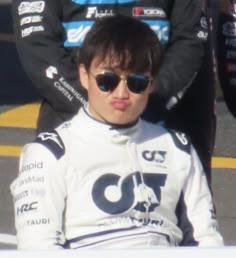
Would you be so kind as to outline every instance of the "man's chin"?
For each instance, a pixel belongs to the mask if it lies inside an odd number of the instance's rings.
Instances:
[[[128,127],[136,123],[138,119],[126,119],[122,118],[124,119],[110,119],[105,122],[113,126],[118,127]]]

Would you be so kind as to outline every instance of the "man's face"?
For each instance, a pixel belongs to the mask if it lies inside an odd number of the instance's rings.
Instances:
[[[87,91],[88,95],[89,111],[92,116],[99,121],[122,125],[131,123],[136,121],[141,114],[145,108],[147,103],[148,97],[153,88],[153,84],[154,83],[150,82],[145,90],[140,93],[135,93],[129,90],[127,86],[126,80],[126,76],[134,74],[130,72],[125,71],[121,71],[115,63],[111,65],[110,63],[105,60],[101,61],[99,57],[95,57],[92,62],[89,71],[86,71],[83,65],[80,65],[79,69],[80,79],[83,86]],[[121,76],[122,78],[114,89],[110,91],[102,91],[98,86],[96,80],[96,75],[104,73],[105,72],[110,72],[114,73],[120,77]],[[149,72],[145,72],[147,73],[141,74],[150,78],[151,77]]]

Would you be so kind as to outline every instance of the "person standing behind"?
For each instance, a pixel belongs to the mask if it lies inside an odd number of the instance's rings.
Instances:
[[[78,59],[78,69],[80,81],[88,94],[88,103],[80,109],[77,115],[54,130],[40,133],[34,142],[26,145],[21,153],[19,175],[11,186],[14,201],[17,236],[19,249],[94,248],[150,248],[164,246],[223,246],[222,237],[219,233],[210,191],[199,159],[187,136],[182,133],[165,128],[162,123],[154,124],[140,119],[154,86],[154,82],[162,59],[162,51],[157,37],[148,25],[130,17],[120,15],[99,19],[88,33],[81,47]]]
[[[201,40],[203,51],[203,58],[201,58],[199,69],[195,69],[195,75],[186,87],[185,87],[175,95],[173,99],[178,100],[176,104],[169,108],[164,119],[169,127],[182,131],[189,135],[193,145],[196,149],[204,168],[209,185],[211,185],[211,160],[215,142],[216,123],[215,104],[215,90],[216,84],[214,66],[215,68],[214,57],[214,49],[212,15],[212,9],[214,0],[197,1],[201,6],[202,14],[199,19],[200,23],[200,28],[197,35]],[[153,98],[151,97],[152,102],[149,106],[157,107],[157,102],[154,102],[160,94],[158,88]],[[181,80],[182,76],[186,71],[186,69],[176,70],[176,76],[180,77],[176,80]],[[191,54],[189,58],[184,60],[183,64],[191,66]],[[173,78],[171,88],[174,88],[173,84],[177,81]],[[193,32],[197,29],[193,27],[189,30]],[[166,68],[164,66],[161,72],[165,73]],[[183,45],[178,39],[175,43]],[[158,78],[161,79],[162,75],[160,71]],[[153,107],[151,114],[155,114]],[[195,14],[197,9],[192,10]],[[172,70],[168,73],[171,74]]]
[[[218,71],[219,79],[225,101],[228,108],[234,117],[236,117],[236,1],[232,0],[220,0],[220,10],[218,38]]]
[[[81,86],[77,78],[75,59],[76,48],[80,47],[84,37],[96,20],[101,17],[121,14],[133,17],[146,23],[156,32],[165,50],[165,57],[158,74],[158,84],[151,97],[143,116],[146,120],[154,122],[164,119],[170,127],[183,131],[189,135],[202,161],[208,179],[209,185],[211,180],[211,155],[214,144],[215,130],[214,101],[214,88],[211,50],[209,45],[208,32],[207,11],[209,7],[208,0],[107,0],[73,0],[59,1],[13,0],[13,15],[16,38],[16,43],[20,58],[25,70],[43,98],[38,121],[37,132],[54,127],[76,114],[78,110],[87,100],[86,93]]]

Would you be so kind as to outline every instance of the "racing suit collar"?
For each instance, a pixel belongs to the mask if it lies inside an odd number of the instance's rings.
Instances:
[[[80,109],[78,114],[75,118],[77,121],[76,117],[82,117],[82,118],[84,122],[82,126],[81,121],[79,127],[85,127],[86,125],[86,131],[88,132],[96,127],[96,130],[100,136],[104,138],[104,140],[106,139],[115,143],[122,143],[122,144],[127,141],[129,141],[133,138],[135,138],[138,134],[141,120],[139,119],[134,123],[129,125],[119,126],[102,122],[95,119],[87,112],[86,106]]]
[[[138,119],[134,122],[126,124],[116,124],[105,122],[100,121],[94,118],[90,113],[88,107],[88,103],[86,103],[83,107],[85,113],[92,119],[98,122],[99,123],[110,126],[110,129],[113,130],[126,129],[131,128],[137,124],[138,124],[139,119]]]

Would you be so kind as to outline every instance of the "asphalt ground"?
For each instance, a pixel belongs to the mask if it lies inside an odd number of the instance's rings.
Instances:
[[[0,105],[0,194],[0,249],[16,249],[16,243],[14,223],[13,204],[9,186],[17,174],[18,168],[18,159],[20,151],[23,145],[34,139],[36,123],[39,107],[39,101],[27,104],[7,105]],[[212,185],[213,195],[216,207],[218,220],[220,225],[220,229],[225,240],[226,245],[236,245],[236,200],[235,202],[236,189],[236,121],[228,111],[223,101],[217,101],[217,130],[214,154],[212,161]]]

